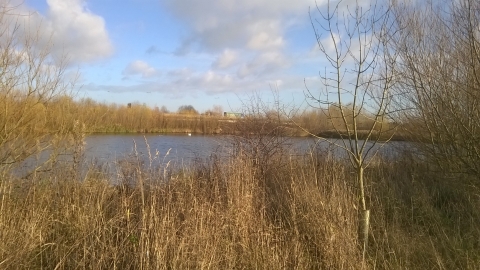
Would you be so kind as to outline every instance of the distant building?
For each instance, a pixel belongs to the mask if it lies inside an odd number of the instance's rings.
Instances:
[[[243,118],[244,116],[244,114],[242,113],[228,112],[224,112],[224,117],[233,118]]]

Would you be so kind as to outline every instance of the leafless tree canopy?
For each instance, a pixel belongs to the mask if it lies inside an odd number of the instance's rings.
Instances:
[[[44,34],[35,29],[26,29],[19,20],[29,20],[28,16],[20,16],[15,13],[15,8],[3,3],[0,7],[0,164],[5,167],[19,162],[60,140],[60,135],[67,132],[66,118],[59,118],[61,111],[54,111],[62,108],[51,106],[69,90],[72,85],[64,80],[66,67],[64,59],[54,59],[51,54],[51,45],[40,41],[40,35]],[[68,124],[72,127],[72,121]]]
[[[408,123],[406,127],[411,133],[413,139],[422,143],[417,146],[433,160],[437,161],[438,168],[450,172],[480,175],[480,106],[480,72],[480,2],[471,0],[446,2],[444,1],[431,1],[427,3],[407,4],[399,3],[392,6],[399,35],[392,38],[390,45],[399,55],[399,60],[394,62],[394,68],[400,82],[396,88],[397,106],[406,109],[399,120]]]
[[[365,256],[369,231],[369,208],[367,201],[365,172],[377,150],[375,146],[385,144],[379,141],[380,136],[384,133],[388,126],[387,122],[391,119],[392,88],[395,82],[394,72],[389,61],[396,62],[396,53],[389,50],[388,45],[391,36],[387,35],[395,28],[390,16],[391,14],[389,5],[384,6],[374,2],[362,7],[358,2],[351,6],[345,1],[334,2],[329,0],[325,9],[317,5],[315,12],[311,14],[311,20],[319,49],[327,64],[325,68],[320,73],[322,84],[320,93],[316,93],[307,87],[307,98],[316,106],[320,107],[330,121],[335,132],[341,137],[341,142],[332,142],[346,151],[355,174],[355,184],[358,189],[358,208],[362,210],[362,216],[359,223],[360,239]]]

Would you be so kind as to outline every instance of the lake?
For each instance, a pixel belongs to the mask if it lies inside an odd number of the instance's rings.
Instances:
[[[124,135],[91,135],[86,138],[85,153],[86,160],[96,160],[100,162],[114,162],[127,157],[131,157],[137,155],[144,158],[149,158],[149,147],[151,156],[167,161],[188,162],[197,159],[203,159],[207,158],[213,153],[220,155],[229,155],[232,151],[232,136],[209,136],[195,135],[191,136],[185,135],[159,135],[151,134],[145,135],[128,134]],[[286,138],[291,153],[304,152],[317,142],[312,138]]]
[[[137,155],[146,159],[149,157],[148,143],[151,156],[167,161],[187,162],[196,159],[204,159],[209,157],[213,152],[220,156],[232,154],[232,136],[216,135],[207,136],[197,135],[190,136],[186,135],[131,134],[121,135],[101,135],[91,135],[86,138],[85,155],[87,160],[96,160],[100,162],[114,162],[127,157],[131,157]],[[330,147],[328,143],[311,137],[293,137],[289,138],[285,138],[285,145],[289,154],[296,155],[304,153],[314,148],[320,151],[334,151],[334,148]],[[391,156],[394,152],[398,152],[398,147],[405,147],[406,142],[389,142],[381,151],[384,155]],[[341,155],[340,151],[336,150],[335,156]]]
[[[155,166],[169,164],[169,166],[187,165],[196,160],[205,160],[215,153],[216,157],[226,158],[233,153],[232,141],[234,140],[234,136],[216,135],[207,136],[199,135],[190,136],[186,135],[132,134],[101,134],[99,135],[90,135],[86,137],[85,144],[84,158],[86,164],[98,164],[103,165],[109,171],[115,171],[116,163],[125,160],[132,159],[142,161],[144,165],[150,165]],[[297,137],[284,138],[285,154],[294,155],[301,155],[313,149],[317,151],[330,152],[336,157],[340,157],[346,155],[344,151],[335,147],[331,147],[328,142],[323,141],[319,142],[317,138]],[[29,159],[16,170],[16,174],[21,175],[25,172],[29,171],[35,164],[39,164],[49,156],[47,152]],[[385,156],[391,157],[398,153],[398,147],[405,148],[405,142],[390,142],[383,147],[380,152]],[[59,158],[67,162],[71,161],[71,156],[67,155]],[[269,142],[267,137],[263,137]]]
[[[86,138],[85,153],[87,160],[95,159],[101,162],[111,162],[131,156],[149,157],[149,147],[150,149],[150,155],[167,160],[174,160],[178,161],[185,160],[191,160],[197,158],[203,158],[207,157],[219,147],[225,146],[225,142],[223,141],[221,136],[198,136],[176,135],[134,135],[128,134],[126,135],[91,135]]]

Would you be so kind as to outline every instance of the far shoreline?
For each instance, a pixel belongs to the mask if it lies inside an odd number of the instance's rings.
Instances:
[[[171,132],[159,131],[104,131],[86,132],[87,135],[162,135],[183,136],[187,136],[190,134],[193,136],[231,136],[229,135],[243,136],[240,134],[226,133],[222,132],[212,133],[196,132],[185,130],[187,131],[175,131]],[[311,138],[334,139],[349,139],[348,136],[347,131],[341,131],[327,130],[325,131],[319,132],[315,135],[302,131],[295,134],[288,134],[284,137],[301,138]],[[383,134],[379,139],[375,131],[371,136],[369,140],[382,142],[395,141],[399,142],[406,141],[411,141],[404,135],[398,133],[392,134],[391,132]],[[365,140],[369,132],[365,130],[358,130],[358,140]],[[352,133],[351,135],[351,139],[354,139]],[[268,134],[263,136],[269,136]]]

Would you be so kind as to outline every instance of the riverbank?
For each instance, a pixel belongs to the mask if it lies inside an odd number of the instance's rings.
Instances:
[[[90,167],[87,174],[81,180],[71,166],[61,167],[31,175],[29,179],[11,179],[5,173],[0,180],[0,265],[6,269],[69,269],[81,267],[88,269],[285,269],[357,269],[361,264],[361,253],[357,241],[357,227],[358,207],[353,176],[345,163],[331,159],[328,155],[321,153],[307,155],[294,158],[283,155],[281,149],[271,156],[253,159],[250,152],[246,149],[231,157],[219,159],[213,155],[209,161],[174,169],[167,164],[154,160],[151,166],[139,159],[130,159],[117,163],[116,179],[102,171],[101,163]],[[480,262],[478,247],[480,215],[477,210],[480,206],[474,195],[476,191],[445,179],[427,164],[406,154],[393,162],[380,160],[367,170],[367,175],[372,227],[367,256],[367,269],[432,269],[441,266],[446,269],[474,269]]]
[[[220,129],[212,133],[203,133],[198,130],[184,129],[170,130],[152,129],[150,130],[124,131],[115,132],[113,131],[98,132],[89,132],[89,134],[96,135],[110,135],[133,134],[148,134],[171,135],[220,135],[218,136],[227,135],[237,135],[241,136],[246,134],[239,132],[225,132],[224,130]],[[283,134],[288,137],[315,137],[329,139],[348,139],[349,137],[347,131],[343,131],[327,130],[319,132],[316,134],[312,134],[305,131],[298,127],[296,128],[289,127],[288,129],[284,129]],[[374,130],[370,136],[370,140],[383,142],[388,141],[409,141],[410,137],[403,132],[399,132],[395,133],[392,131],[380,133]],[[369,134],[369,131],[365,130],[360,130],[357,132],[359,140],[365,140]],[[350,133],[351,137],[354,138],[353,133]]]

